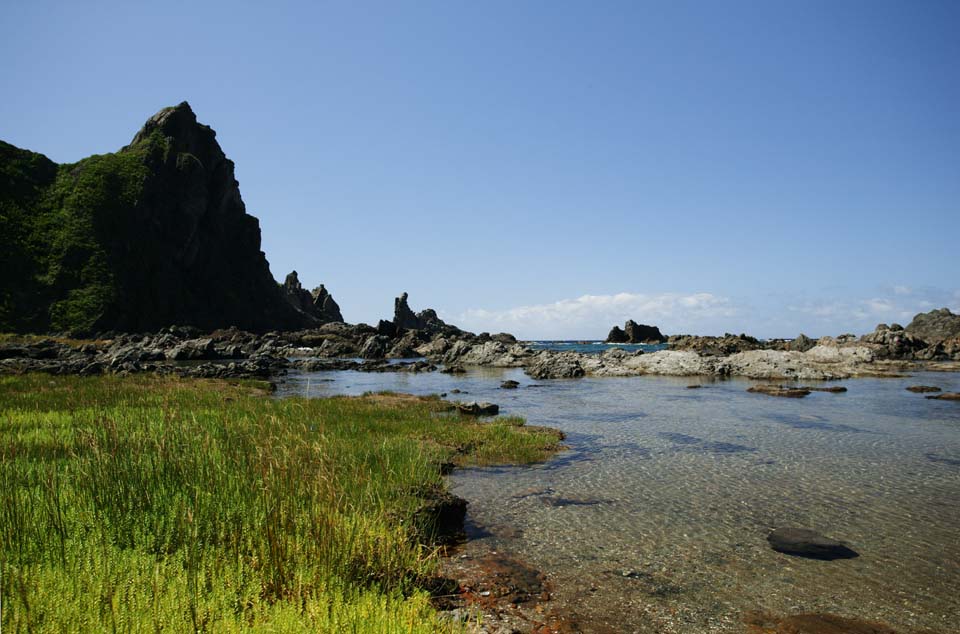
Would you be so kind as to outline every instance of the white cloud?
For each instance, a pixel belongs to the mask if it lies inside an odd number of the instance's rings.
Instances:
[[[612,325],[621,325],[628,319],[659,326],[665,333],[696,332],[716,319],[734,317],[738,312],[727,298],[708,293],[671,293],[651,294],[619,293],[612,295],[584,295],[577,298],[560,300],[552,303],[522,306],[500,310],[471,308],[453,319],[454,323],[472,331],[507,331],[523,338],[603,338]]]

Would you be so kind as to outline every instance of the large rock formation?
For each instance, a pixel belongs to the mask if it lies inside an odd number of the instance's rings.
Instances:
[[[920,338],[930,344],[936,344],[948,339],[960,338],[960,315],[953,314],[947,307],[916,315],[905,330],[907,334]]]
[[[429,308],[415,314],[410,308],[408,304],[408,295],[405,291],[400,297],[395,298],[393,324],[395,331],[399,333],[403,330],[417,330],[428,329],[441,330],[449,327],[439,318],[434,310]]]
[[[338,305],[322,284],[311,292],[306,291],[302,286],[299,280],[297,271],[294,270],[286,276],[283,286],[283,295],[289,304],[305,315],[305,321],[309,322],[311,318],[318,324],[344,321]]]
[[[658,327],[638,324],[632,320],[627,320],[623,329],[615,326],[610,331],[605,343],[630,343],[637,344],[641,343],[652,344],[662,343],[668,340],[660,331]]]
[[[56,165],[43,156],[0,142],[0,325],[0,331],[154,331],[171,324],[191,325],[205,330],[233,326],[255,331],[304,326],[303,315],[284,300],[260,248],[259,220],[247,214],[234,175],[234,165],[222,152],[213,129],[199,123],[187,102],[163,109],[149,119],[128,146],[115,153],[93,156],[71,165]]]

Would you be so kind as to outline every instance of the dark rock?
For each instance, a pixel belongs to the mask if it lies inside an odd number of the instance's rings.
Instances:
[[[384,358],[388,349],[391,344],[391,340],[387,337],[380,335],[370,335],[364,342],[359,351],[359,356],[365,359],[380,359]]]
[[[408,304],[408,294],[405,292],[395,299],[393,324],[398,329],[418,329],[422,326],[416,315],[410,308]]]
[[[323,283],[317,288],[312,291],[312,304],[314,316],[318,317],[322,322],[342,322],[344,321],[338,304],[324,287]]]
[[[842,542],[824,536],[812,530],[802,528],[784,527],[773,530],[767,537],[767,540],[775,551],[787,554],[816,559],[829,560],[859,557],[858,553]]]
[[[379,320],[378,324],[376,329],[378,334],[384,336],[393,338],[397,336],[397,329],[396,325],[392,322],[384,320]]]
[[[668,340],[656,326],[638,324],[632,320],[628,320],[625,325],[624,331],[630,343],[662,343]]]
[[[629,343],[629,336],[618,326],[614,326],[609,332],[605,342],[608,343]]]
[[[303,288],[298,278],[298,273],[294,270],[286,276],[282,289],[284,297],[290,305],[303,314],[305,322],[314,325],[332,322],[344,322],[338,305],[322,284],[311,293]]]
[[[916,315],[904,331],[931,344],[935,344],[947,339],[960,337],[960,315],[955,315],[947,307]]]
[[[491,340],[506,344],[513,344],[517,343],[517,339],[512,334],[506,333],[498,333],[491,336]]]
[[[466,369],[460,365],[455,364],[447,366],[440,372],[448,374],[462,374],[466,373]]]
[[[519,382],[512,380],[507,380],[502,382],[500,387],[503,389],[515,389],[519,387]]]
[[[811,393],[809,389],[787,388],[777,385],[759,385],[747,388],[747,392],[764,394],[774,396],[793,398],[799,398],[807,396]]]
[[[926,393],[941,392],[941,388],[933,386],[920,385],[918,386],[908,386],[905,390],[916,393]]]
[[[491,416],[499,413],[499,406],[495,404],[487,402],[480,402],[472,401],[474,402],[456,403],[457,411],[463,414],[475,416]]]

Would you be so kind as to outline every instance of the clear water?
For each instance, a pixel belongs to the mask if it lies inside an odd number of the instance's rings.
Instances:
[[[503,413],[524,415],[530,423],[564,429],[570,449],[542,466],[460,470],[451,477],[452,491],[470,501],[469,517],[476,530],[472,547],[510,551],[546,573],[556,588],[556,600],[578,614],[589,630],[653,632],[742,632],[743,613],[754,609],[780,614],[823,612],[884,621],[898,627],[960,632],[960,403],[930,400],[904,390],[907,385],[926,384],[960,392],[960,374],[923,373],[907,379],[858,379],[845,382],[847,394],[814,393],[803,399],[786,399],[745,393],[748,381],[705,382],[702,389],[686,388],[702,379],[659,377],[606,378],[536,382],[517,370],[481,369],[466,375],[333,372],[289,377],[280,393],[322,396],[385,389],[424,394],[464,390],[456,398],[497,402]],[[768,530],[778,526],[808,527],[851,544],[862,556],[833,562],[801,559],[772,552],[765,540]],[[518,390],[500,390],[498,382],[509,377],[522,383]]]
[[[575,352],[589,354],[598,354],[613,348],[618,348],[632,352],[638,350],[645,352],[653,352],[666,349],[668,344],[627,344],[623,343],[611,344],[600,341],[546,340],[526,342],[528,346],[535,350],[551,350]]]

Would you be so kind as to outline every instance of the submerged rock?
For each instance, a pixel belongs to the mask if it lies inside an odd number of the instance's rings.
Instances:
[[[507,380],[502,382],[500,387],[503,389],[515,389],[519,387],[519,382],[512,380]]]
[[[943,394],[938,394],[926,396],[927,399],[939,400],[960,401],[960,393],[941,393]]]
[[[767,540],[773,550],[786,554],[817,559],[828,560],[858,557],[860,555],[844,543],[824,536],[810,529],[790,527],[783,527],[774,530],[767,536]]]
[[[811,393],[809,389],[793,388],[788,388],[777,385],[759,385],[747,388],[747,392],[764,394],[774,396],[792,398],[803,398]]]
[[[941,392],[941,388],[933,386],[920,385],[916,386],[908,386],[905,390],[915,393],[928,393]]]

